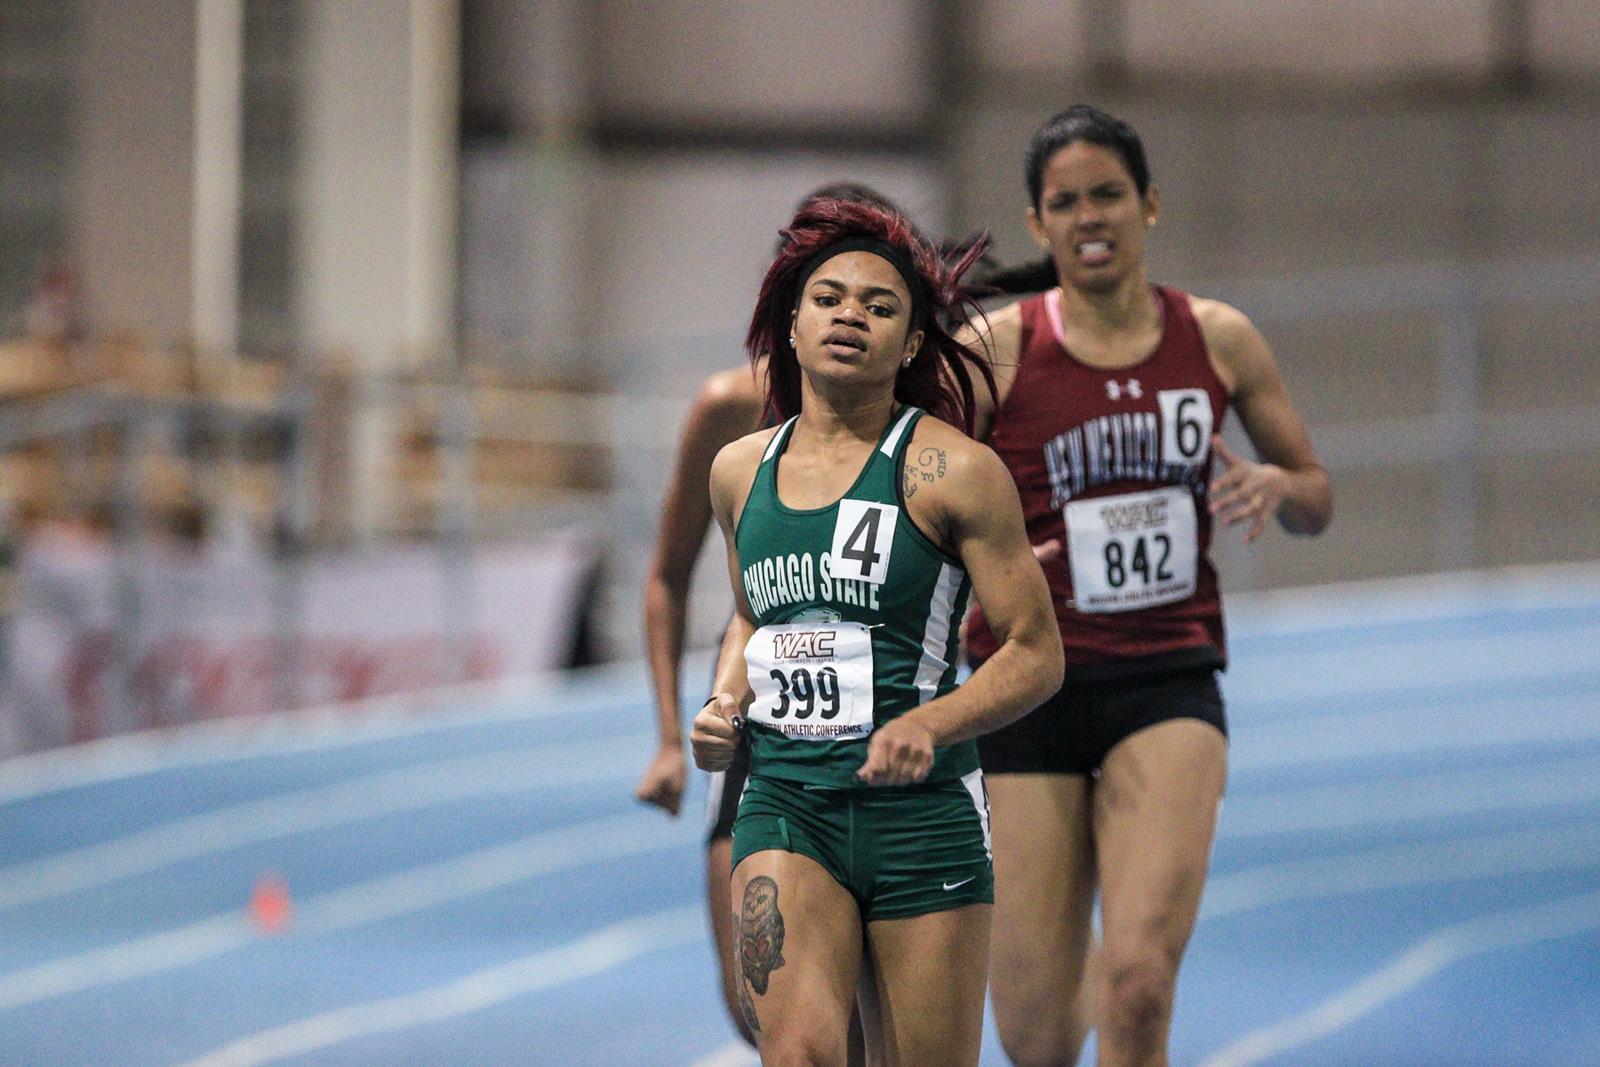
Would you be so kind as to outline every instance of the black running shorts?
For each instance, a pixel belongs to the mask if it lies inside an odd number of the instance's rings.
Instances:
[[[706,813],[707,841],[708,845],[718,840],[731,838],[733,823],[738,810],[739,800],[748,777],[750,762],[749,748],[747,744],[741,744],[732,764],[724,771],[711,772],[708,790]]]
[[[1096,774],[1112,748],[1137,732],[1167,720],[1190,718],[1209,723],[1227,737],[1226,719],[1216,671],[1206,666],[1084,682],[1068,680],[1056,694],[1018,721],[977,739],[981,763],[986,774],[1027,773]]]

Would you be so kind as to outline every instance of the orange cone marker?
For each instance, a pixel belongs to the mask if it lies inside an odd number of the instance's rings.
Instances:
[[[292,906],[287,883],[278,875],[268,872],[261,875],[252,891],[249,907],[251,918],[258,928],[268,934],[281,933],[287,926],[292,914]]]

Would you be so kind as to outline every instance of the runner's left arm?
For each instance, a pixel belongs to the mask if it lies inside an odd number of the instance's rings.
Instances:
[[[1241,311],[1215,301],[1199,301],[1196,312],[1244,428],[1260,459],[1253,461],[1235,454],[1217,434],[1212,446],[1225,468],[1211,483],[1211,511],[1225,526],[1247,524],[1246,543],[1256,540],[1274,514],[1287,533],[1305,535],[1321,534],[1331,520],[1333,507],[1331,483],[1283,381],[1271,349],[1258,330]]]

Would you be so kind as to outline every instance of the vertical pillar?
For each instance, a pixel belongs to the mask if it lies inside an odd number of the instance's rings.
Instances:
[[[456,332],[457,102],[459,91],[459,0],[306,0],[302,81],[303,119],[295,279],[300,335],[317,359],[349,352],[356,373],[371,379],[453,350]],[[355,534],[371,534],[386,516],[393,487],[390,421],[384,410],[389,392],[370,383],[354,392],[375,402],[360,404],[351,425],[350,518]]]
[[[74,173],[73,248],[81,278],[88,325],[96,332],[132,333],[158,344],[184,338],[192,327],[192,215],[194,190],[196,33],[195,0],[81,0],[83,42],[78,76],[80,121]]]
[[[1131,73],[1128,40],[1127,0],[1081,0],[1084,58],[1090,78],[1101,86],[1118,87],[1126,83]]]
[[[298,193],[297,303],[304,336],[314,350],[350,349],[368,366],[392,365],[409,354],[453,341],[455,327],[457,112],[459,73],[459,0],[352,2],[345,0],[307,0],[303,79],[303,154]]]
[[[231,357],[238,343],[243,54],[243,0],[197,0],[195,73],[193,99],[194,159],[192,186],[191,243],[191,336],[202,358]]]
[[[454,362],[458,302],[457,227],[459,205],[460,21],[459,0],[410,0],[410,45],[411,97],[408,112],[408,144],[406,242],[407,344],[425,358]]]
[[[524,106],[535,133],[525,181],[529,230],[527,290],[531,334],[553,347],[535,355],[541,370],[578,376],[612,373],[613,366],[597,366],[582,344],[603,327],[603,311],[597,304],[598,287],[584,283],[594,268],[595,252],[588,226],[590,199],[598,169],[592,144],[586,138],[590,117],[589,20],[595,18],[592,7],[581,0],[549,0],[536,6],[530,63],[533,74],[524,82],[534,90]]]
[[[1526,94],[1534,88],[1536,76],[1533,41],[1533,14],[1531,0],[1495,0],[1491,28],[1493,47],[1491,76],[1499,87],[1509,92]]]

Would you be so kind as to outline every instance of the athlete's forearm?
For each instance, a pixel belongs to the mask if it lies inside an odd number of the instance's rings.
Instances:
[[[1003,641],[998,649],[962,686],[908,714],[930,730],[936,745],[943,746],[974,738],[1001,728],[1031,711],[1060,688],[1063,669],[1063,656],[1058,632],[1053,627],[1036,635],[1012,636]]]
[[[679,747],[683,743],[680,700],[680,665],[683,652],[687,601],[686,590],[677,589],[657,574],[652,574],[646,581],[644,593],[644,624],[647,661],[654,693],[659,743],[664,747]]]
[[[1313,536],[1321,533],[1331,521],[1333,508],[1331,482],[1324,468],[1317,466],[1298,470],[1286,470],[1291,487],[1277,510],[1278,521],[1285,531],[1296,535]]]
[[[741,614],[736,613],[725,632],[719,657],[713,689],[713,693],[728,693],[736,700],[742,713],[747,710],[753,698],[753,693],[749,684],[744,650],[757,627]]]

